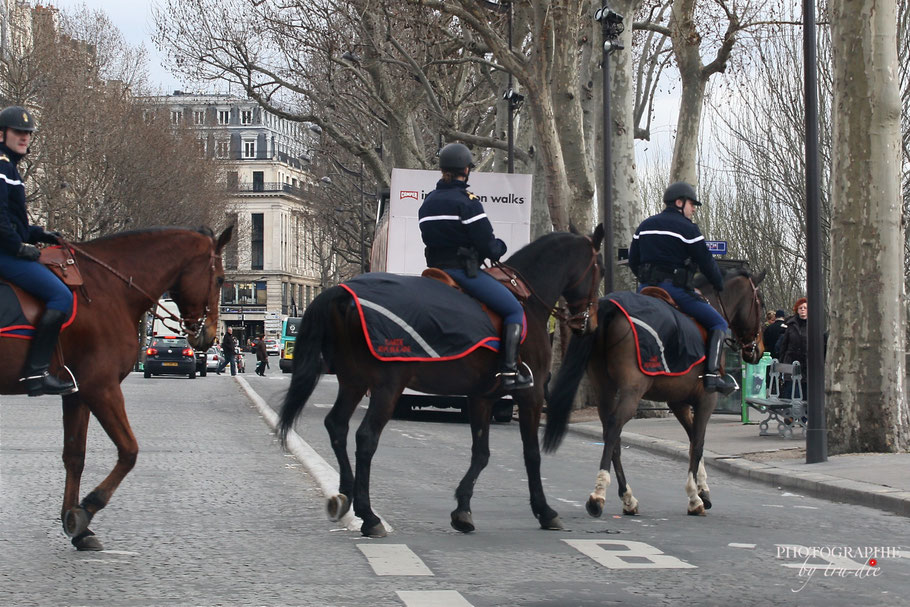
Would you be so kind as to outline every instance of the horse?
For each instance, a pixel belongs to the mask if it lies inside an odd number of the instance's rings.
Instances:
[[[337,397],[324,422],[340,469],[339,493],[327,499],[328,518],[338,520],[351,509],[362,520],[361,533],[369,537],[383,537],[388,532],[371,507],[369,488],[371,464],[382,431],[392,415],[400,395],[406,387],[429,393],[467,396],[467,411],[472,434],[471,463],[455,492],[457,507],[451,514],[451,527],[466,534],[475,530],[470,507],[475,482],[489,460],[489,428],[493,404],[499,397],[493,377],[497,354],[480,347],[461,359],[438,361],[402,362],[379,361],[370,353],[351,295],[338,285],[321,293],[306,309],[296,340],[292,380],[279,415],[279,435],[283,443],[327,366],[335,372],[339,386]],[[543,529],[562,529],[558,514],[547,503],[540,474],[539,424],[544,398],[544,381],[552,358],[547,322],[560,295],[564,297],[571,315],[569,325],[575,331],[594,330],[588,322],[594,312],[602,269],[599,251],[604,229],[599,225],[590,237],[573,232],[555,232],[542,236],[511,255],[507,264],[522,277],[532,293],[524,304],[528,333],[519,353],[537,380],[532,388],[510,392],[517,406],[532,512]],[[347,437],[351,415],[369,389],[369,406],[356,434],[356,474],[347,455]]]
[[[598,412],[602,424],[604,446],[594,490],[586,501],[586,511],[594,518],[600,517],[604,507],[606,491],[610,484],[610,463],[614,466],[624,515],[638,514],[638,502],[626,480],[621,461],[621,432],[624,425],[634,417],[641,399],[666,402],[687,433],[690,445],[688,475],[685,488],[688,499],[688,515],[703,515],[712,505],[702,456],[707,423],[717,404],[717,393],[706,393],[703,387],[704,362],[695,365],[684,374],[673,376],[644,374],[639,367],[635,340],[626,317],[604,299],[599,309],[599,326],[595,334],[571,339],[564,359],[548,397],[546,426],[543,441],[544,450],[551,453],[557,449],[565,434],[570,413],[581,377],[586,370],[598,395]],[[717,293],[703,280],[701,290],[710,303],[723,314],[731,329],[732,341],[739,345],[743,360],[755,365],[762,356],[762,299],[758,287],[765,275],[764,271],[754,277],[749,271],[740,268],[729,271],[725,276],[723,292]]]
[[[163,292],[169,292],[180,312],[180,322],[192,347],[207,349],[216,338],[219,297],[224,278],[220,252],[230,239],[234,227],[228,227],[216,239],[210,229],[157,228],[119,233],[80,243],[63,243],[71,250],[85,284],[76,292],[76,313],[70,325],[62,331],[51,373],[65,363],[76,381],[79,391],[62,397],[64,441],[62,455],[66,476],[61,517],[64,530],[77,550],[102,550],[102,544],[89,528],[92,518],[107,505],[118,486],[135,465],[139,447],[127,418],[120,384],[133,368],[138,356],[138,327],[142,315],[157,303]],[[85,458],[87,432],[90,414],[94,415],[118,450],[117,462],[105,479],[79,502],[80,485]],[[28,345],[25,339],[0,338],[0,358],[8,362],[0,367],[0,394],[22,394],[23,390],[18,379]]]

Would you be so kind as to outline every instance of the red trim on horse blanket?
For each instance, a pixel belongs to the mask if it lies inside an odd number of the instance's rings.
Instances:
[[[691,319],[662,300],[630,292],[623,291],[609,294],[599,301],[599,316],[603,318],[607,307],[612,305],[622,312],[630,326],[635,340],[639,368],[643,374],[653,376],[662,375],[677,376],[686,374],[705,359],[705,346],[697,326]]]
[[[465,357],[480,348],[498,351],[500,336],[496,333],[488,316],[478,301],[460,291],[433,279],[378,272],[373,272],[353,278],[339,285],[352,296],[369,349],[375,358],[384,361],[419,362],[444,361]]]
[[[29,324],[23,313],[18,299],[7,283],[0,282],[0,337],[7,337],[31,340],[34,330],[34,326]],[[75,319],[77,311],[77,294],[73,292],[73,305],[70,317],[62,326],[61,332],[71,325]]]

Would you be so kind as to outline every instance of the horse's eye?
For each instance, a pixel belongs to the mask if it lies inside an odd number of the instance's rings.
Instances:
[[[225,280],[224,277],[218,277],[216,281],[219,287],[223,285]]]

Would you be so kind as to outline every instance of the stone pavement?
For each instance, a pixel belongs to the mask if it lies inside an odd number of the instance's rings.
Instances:
[[[910,517],[910,453],[888,454],[881,453],[836,455],[821,463],[807,464],[805,460],[805,438],[788,439],[776,436],[759,436],[758,424],[743,424],[738,416],[714,414],[708,424],[704,454],[706,465],[736,475],[794,490],[825,499],[866,506]],[[622,434],[622,443],[688,461],[688,440],[684,430],[675,417],[634,419],[627,423]],[[600,439],[602,435],[601,423],[596,420],[570,423],[570,431]]]

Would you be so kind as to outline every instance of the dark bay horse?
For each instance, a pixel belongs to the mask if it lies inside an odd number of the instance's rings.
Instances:
[[[599,326],[595,334],[571,339],[566,355],[549,394],[547,409],[547,420],[543,443],[545,452],[555,451],[564,436],[579,383],[586,370],[598,394],[598,412],[602,423],[604,447],[594,490],[585,507],[592,517],[602,515],[607,488],[610,484],[610,464],[613,463],[624,514],[637,514],[638,503],[626,481],[621,462],[620,436],[623,426],[634,417],[641,399],[666,402],[687,433],[691,446],[686,488],[689,515],[703,515],[711,506],[707,478],[702,458],[707,421],[716,407],[717,393],[705,393],[703,385],[704,362],[694,366],[685,376],[646,375],[639,369],[635,341],[628,321],[612,304],[602,303],[599,310]],[[763,304],[757,287],[765,275],[764,271],[754,277],[747,270],[737,269],[726,273],[723,291],[718,295],[708,284],[702,287],[703,293],[714,307],[724,315],[731,329],[734,341],[740,346],[743,360],[756,364],[763,354],[762,334]]]
[[[340,469],[339,493],[328,500],[328,512],[333,521],[342,517],[353,505],[354,513],[362,520],[361,534],[381,538],[387,530],[371,508],[369,492],[370,467],[382,431],[405,387],[435,394],[467,395],[472,438],[471,465],[456,489],[457,508],[451,513],[451,526],[462,532],[474,531],[470,505],[475,482],[489,460],[489,428],[493,402],[498,399],[493,378],[498,354],[482,348],[457,360],[422,362],[382,362],[373,357],[367,346],[359,318],[348,291],[335,286],[319,295],[305,311],[295,347],[293,377],[280,413],[279,435],[284,441],[323,372],[325,363],[337,374],[339,389],[334,405],[324,420]],[[547,504],[540,474],[540,452],[537,434],[543,402],[544,381],[550,365],[551,351],[547,328],[547,320],[560,295],[566,298],[570,312],[583,320],[579,330],[593,330],[587,321],[596,302],[602,267],[598,252],[604,234],[600,225],[591,237],[565,232],[549,233],[516,252],[507,262],[524,278],[533,293],[524,305],[527,319],[527,338],[521,348],[521,358],[537,378],[533,388],[511,392],[519,410],[519,421],[532,510],[542,529],[562,529],[557,513]],[[356,407],[369,389],[371,395],[368,410],[356,433],[356,474],[352,469],[347,452],[348,424]]]
[[[102,550],[101,544],[88,527],[94,515],[107,505],[113,493],[135,464],[139,447],[127,418],[120,384],[136,363],[139,347],[137,329],[141,316],[157,303],[159,297],[167,290],[179,308],[182,324],[190,342],[196,348],[208,348],[216,336],[219,298],[224,276],[220,253],[231,237],[232,228],[228,228],[216,239],[209,229],[157,228],[123,233],[72,245],[85,287],[77,290],[77,313],[74,321],[60,336],[58,353],[77,381],[79,391],[62,397],[64,436],[63,456],[66,478],[61,516],[65,532],[78,550]],[[117,463],[105,479],[79,503],[80,484],[85,458],[87,432],[90,414],[94,415],[117,448]],[[6,364],[0,366],[0,394],[23,394],[18,379],[28,345],[25,339],[0,338],[0,357]],[[50,372],[60,369],[56,359]]]

